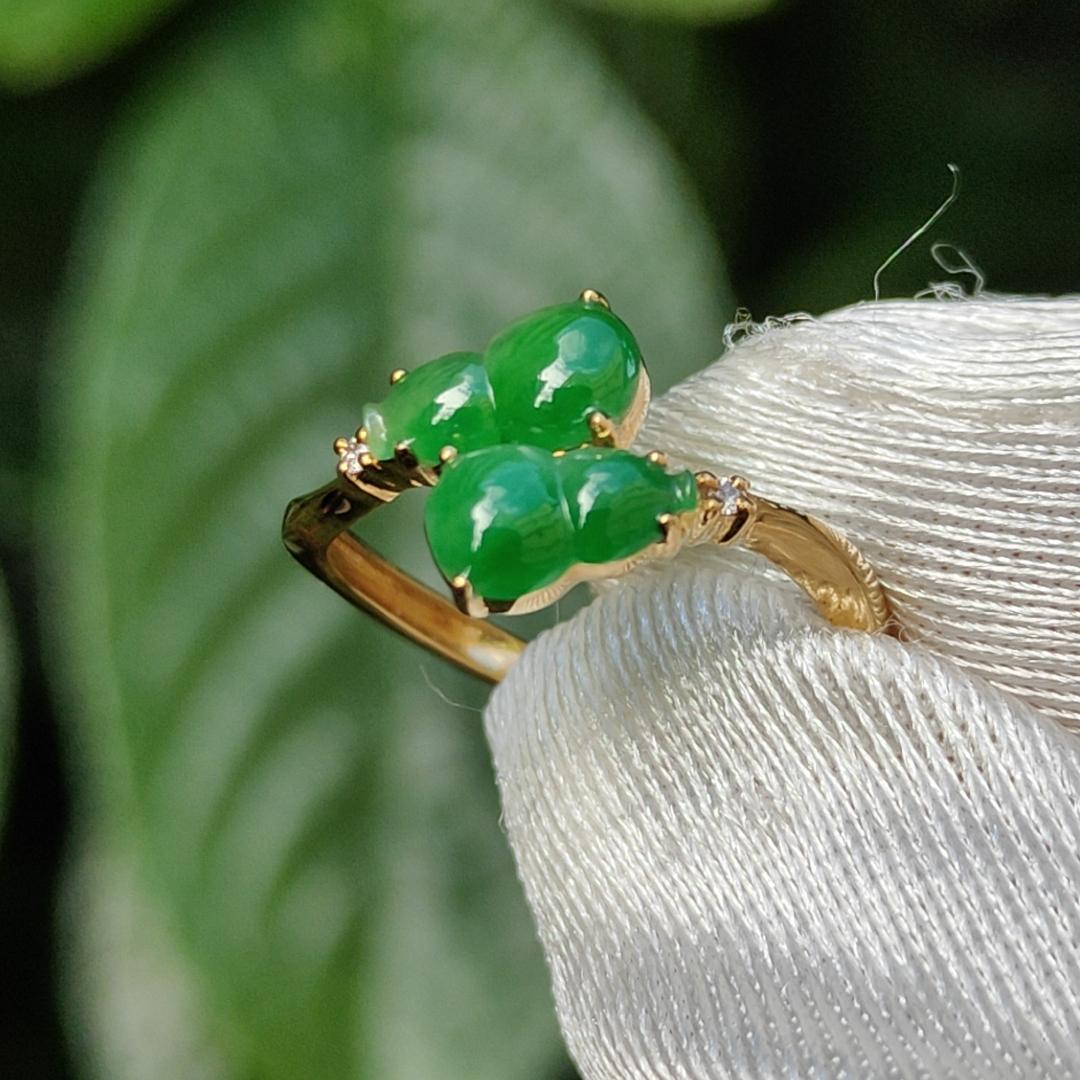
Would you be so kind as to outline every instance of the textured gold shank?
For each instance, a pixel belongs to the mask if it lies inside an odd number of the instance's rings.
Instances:
[[[740,545],[764,556],[790,576],[809,596],[826,619],[837,626],[854,630],[882,631],[891,629],[891,614],[885,593],[873,569],[858,549],[842,535],[818,519],[778,505],[757,496],[748,496],[752,506],[747,522],[737,538]]]

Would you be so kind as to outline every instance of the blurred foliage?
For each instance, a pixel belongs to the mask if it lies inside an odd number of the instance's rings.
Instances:
[[[245,1074],[234,1065],[221,1024],[210,1007],[196,969],[177,944],[159,904],[150,896],[130,850],[101,831],[80,837],[71,858],[60,905],[61,945],[67,978],[63,991],[72,1046],[81,1076],[98,1080],[244,1080]]]
[[[759,315],[801,309],[814,313],[870,296],[874,271],[950,191],[949,161],[962,169],[961,198],[929,235],[893,265],[881,281],[884,296],[908,296],[949,276],[929,256],[933,240],[952,241],[969,254],[995,291],[1073,292],[1080,285],[1074,253],[1080,243],[1080,216],[1074,212],[1080,192],[1080,82],[1074,57],[1080,34],[1080,5],[999,0],[943,5],[907,0],[881,5],[845,0],[835,5],[791,4],[782,17],[733,27],[712,57],[718,70],[758,53],[759,62],[742,64],[741,92],[754,108],[756,128],[738,149],[756,183],[748,184],[738,214],[762,223],[760,228],[732,230],[730,208],[710,205],[720,224],[730,271],[737,280],[757,283],[738,296]]]
[[[13,739],[12,724],[15,694],[16,660],[14,656],[8,602],[3,577],[0,575],[0,826],[2,826],[7,797],[7,787]]]
[[[745,16],[758,13],[770,5],[773,0],[578,0],[578,2],[616,13],[659,18],[667,18],[699,22],[708,22]]]
[[[0,79],[12,87],[27,89],[43,87],[64,79],[105,58],[114,50],[129,41],[177,0],[4,0],[0,7]]]
[[[736,300],[758,316],[798,309],[815,312],[870,296],[875,269],[948,193],[947,160],[964,169],[959,204],[882,276],[885,295],[910,294],[948,275],[928,257],[933,240],[955,240],[1002,290],[1061,291],[1077,289],[1080,81],[1073,70],[1080,6],[985,0],[977,5],[739,0],[272,0],[186,0],[167,14],[164,0],[10,0],[0,6],[0,80],[22,89],[0,109],[0,209],[1,495],[0,546],[17,616],[23,702],[0,889],[0,965],[21,991],[0,1023],[0,1075],[54,1080],[64,1069],[51,955],[57,954],[74,1075],[112,1080],[273,1080],[277,1077],[566,1077],[543,967],[501,830],[479,712],[485,692],[352,612],[291,563],[276,539],[285,499],[322,481],[332,464],[329,439],[349,430],[390,369],[484,340],[515,314],[593,283],[607,291],[641,336],[659,388],[714,357]],[[79,798],[57,945],[50,929],[67,788],[59,781],[44,673],[61,708],[68,774]],[[415,569],[425,568],[416,496],[363,531]],[[717,250],[723,250],[736,296],[728,298]],[[65,86],[30,93],[98,64]]]

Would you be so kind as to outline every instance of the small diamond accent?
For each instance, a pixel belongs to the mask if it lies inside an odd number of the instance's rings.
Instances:
[[[722,512],[726,515],[733,516],[739,512],[738,501],[743,492],[734,484],[733,479],[729,477],[720,481],[717,491],[717,496],[721,503]]]
[[[366,444],[354,437],[349,437],[344,448],[339,451],[339,471],[351,479],[357,478],[363,471],[364,465],[361,459],[369,456],[370,452]]]

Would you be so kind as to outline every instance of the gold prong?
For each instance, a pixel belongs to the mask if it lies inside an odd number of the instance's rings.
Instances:
[[[356,430],[355,437],[359,442],[366,443],[368,438],[368,430],[362,426]]]
[[[370,468],[377,467],[378,462],[370,452],[365,452],[359,455],[358,461],[362,468]]]
[[[346,437],[339,437],[334,441],[333,448],[335,452],[339,455],[343,454],[348,449],[349,441]]]
[[[443,466],[452,461],[457,456],[458,452],[457,448],[451,445],[446,445],[441,448],[438,455],[439,461]]]
[[[749,480],[742,476],[738,475],[735,475],[729,478],[732,486],[740,491],[746,492],[750,490],[751,485]]]
[[[671,536],[676,524],[676,515],[669,513],[663,513],[658,515],[656,520],[662,531],[664,540],[667,541]]]
[[[706,470],[699,470],[694,475],[697,487],[700,497],[705,498],[713,497],[719,489],[719,478],[714,474]]]
[[[455,604],[460,612],[480,619],[488,614],[488,607],[481,598],[476,597],[471,585],[465,576],[457,575],[449,582]]]
[[[395,385],[403,379],[405,378],[408,372],[403,368],[396,368],[390,373],[389,380],[391,386]]]
[[[613,446],[615,429],[609,417],[600,410],[593,410],[587,414],[587,422],[593,437],[592,441],[595,446]]]
[[[654,465],[665,466],[668,464],[668,458],[666,454],[658,450],[651,450],[646,456],[647,460]]]
[[[566,455],[567,450],[563,449],[557,449],[551,452],[554,458],[560,458]]]
[[[450,587],[455,605],[463,614],[469,614],[469,601],[471,597],[471,590],[467,578],[461,575],[457,575],[448,581]]]
[[[394,449],[394,456],[396,461],[402,466],[407,469],[414,469],[418,467],[419,461],[408,442],[402,441],[395,444]]]
[[[580,294],[579,299],[583,302],[592,304],[596,304],[610,310],[611,305],[605,296],[597,290],[590,288],[584,288]]]

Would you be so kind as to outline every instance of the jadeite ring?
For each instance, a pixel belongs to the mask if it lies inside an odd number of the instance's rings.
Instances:
[[[336,440],[337,479],[288,505],[283,526],[283,542],[295,558],[349,601],[420,644],[492,683],[502,679],[525,643],[484,616],[530,612],[548,605],[580,581],[618,576],[644,560],[670,557],[689,544],[739,545],[764,555],[799,584],[827,619],[839,627],[873,632],[892,629],[888,602],[873,570],[855,547],[824,523],[753,494],[742,477],[670,469],[658,450],[641,457],[628,451],[648,409],[649,379],[636,339],[599,292],[587,288],[575,302],[544,308],[513,323],[492,340],[484,353],[457,352],[390,376],[391,388],[383,402],[365,406],[356,436]],[[356,521],[412,488],[432,487],[424,510],[430,551],[454,598],[452,605],[366,546],[349,529]]]

